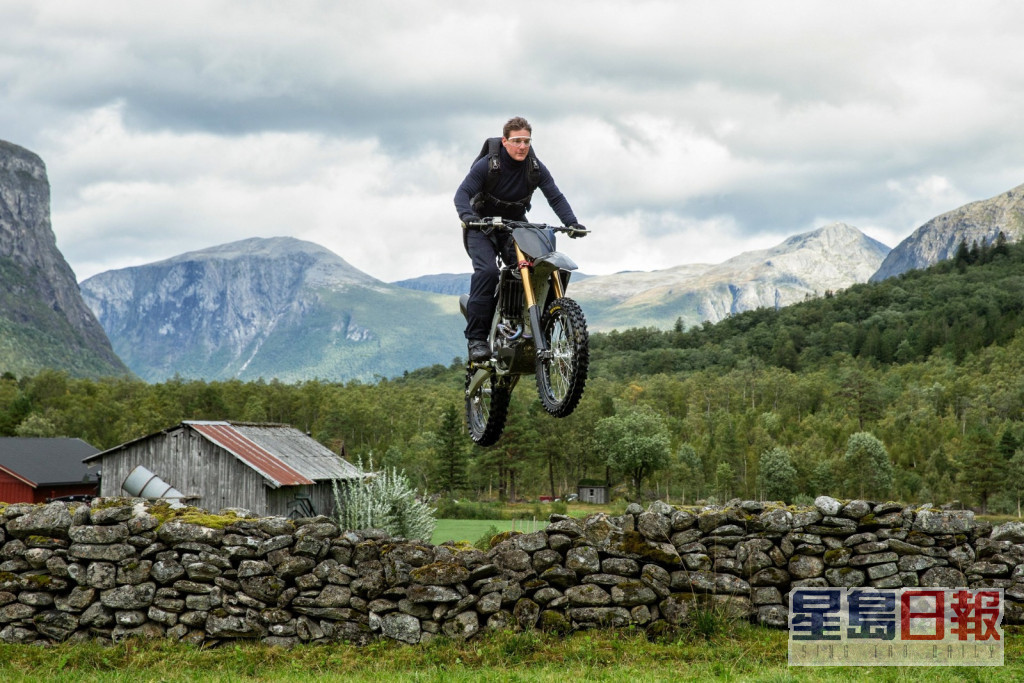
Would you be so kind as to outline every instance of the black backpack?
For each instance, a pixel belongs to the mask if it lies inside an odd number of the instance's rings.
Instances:
[[[501,159],[500,155],[501,143],[501,137],[487,138],[470,167],[482,158],[488,157],[488,170],[483,190],[471,199],[471,207],[479,215],[485,215],[485,210],[488,206],[501,209],[529,210],[532,195],[540,181],[540,165],[531,145],[526,160],[528,164],[527,174],[528,194],[520,200],[511,202],[498,199],[490,195],[499,180],[501,172]]]

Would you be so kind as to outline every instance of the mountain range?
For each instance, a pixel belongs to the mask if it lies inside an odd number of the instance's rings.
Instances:
[[[78,375],[113,375],[131,372],[150,382],[176,376],[207,379],[364,380],[390,376],[464,355],[463,322],[456,297],[467,289],[469,274],[437,274],[391,284],[375,279],[319,245],[287,237],[255,238],[183,254],[160,262],[102,273],[78,284],[57,247],[49,219],[49,186],[42,161],[33,153],[0,140],[0,370],[23,374],[50,366]],[[779,307],[948,258],[961,242],[990,242],[1002,231],[1011,242],[1024,239],[1024,189],[1024,185],[991,199],[973,203],[930,220],[892,250],[848,225],[837,222],[788,239],[770,249],[748,252],[718,264],[690,264],[653,272],[631,272],[589,277],[576,273],[568,292],[581,303],[592,330],[698,325],[757,307]]]
[[[632,271],[600,276],[590,276],[573,273],[568,294],[580,303],[587,317],[589,330],[599,331],[644,326],[667,328],[681,322],[686,328],[706,321],[715,322],[735,313],[761,307],[776,308],[865,281],[875,272],[890,251],[889,247],[865,235],[855,227],[842,223],[833,223],[813,231],[791,237],[771,249],[745,252],[720,264],[688,264],[657,271]],[[446,294],[457,294],[468,291],[470,273],[427,276],[393,283],[410,289]]]
[[[717,265],[691,264],[654,272],[626,273],[588,278],[572,287],[571,294],[582,306],[592,329],[603,331],[641,326],[670,327],[678,321],[686,328],[708,321],[713,323],[738,312],[758,308],[777,308],[865,281],[875,272],[889,251],[889,247],[868,237],[852,226],[834,223],[813,231],[791,237],[771,249],[746,252]]]
[[[404,289],[373,278],[319,245],[288,237],[254,238],[188,253],[155,263],[97,274],[81,283],[82,294],[107,331],[116,351],[142,379],[159,382],[175,375],[209,379],[253,379],[275,377],[285,382],[312,378],[369,380],[440,362],[448,362],[462,350],[462,319],[455,297]]]
[[[433,284],[454,289],[450,294],[414,290],[378,281],[317,244],[285,237],[267,239],[255,238],[188,253],[155,263],[101,273],[81,283],[82,295],[105,328],[118,354],[142,379],[159,382],[175,375],[212,379],[276,377],[287,382],[312,377],[369,379],[436,363],[446,363],[463,352],[462,319],[457,310],[457,295],[466,282],[450,275],[429,279]],[[889,250],[848,225],[836,224],[789,239],[772,249],[744,254],[717,266],[687,266],[654,273],[631,273],[585,278],[572,290],[595,330],[647,325],[668,326],[695,302],[700,307],[686,322],[697,324],[705,313],[716,319],[748,308],[782,306],[816,294],[867,280]]]

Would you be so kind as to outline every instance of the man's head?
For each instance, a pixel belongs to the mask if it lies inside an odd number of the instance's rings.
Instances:
[[[529,153],[531,142],[532,128],[526,119],[522,117],[513,117],[504,125],[502,143],[508,153],[515,161],[524,161]]]

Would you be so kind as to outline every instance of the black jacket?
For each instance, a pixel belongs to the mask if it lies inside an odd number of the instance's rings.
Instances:
[[[505,210],[495,209],[492,205],[493,212],[480,215],[474,212],[471,205],[473,198],[484,189],[488,171],[488,157],[485,156],[475,162],[456,192],[454,202],[459,218],[464,221],[474,216],[481,218],[498,215],[507,220],[526,220],[526,210]],[[500,156],[501,172],[498,181],[490,194],[498,199],[509,202],[516,202],[523,199],[530,192],[527,177],[528,159],[521,162],[516,161],[509,156],[503,146],[499,151]],[[539,163],[540,169],[539,187],[552,209],[564,225],[572,225],[578,222],[567,200],[556,185],[551,174],[543,163]]]

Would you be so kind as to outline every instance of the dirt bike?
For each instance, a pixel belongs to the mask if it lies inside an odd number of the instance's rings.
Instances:
[[[492,358],[485,361],[467,364],[465,398],[468,429],[472,440],[482,446],[494,445],[503,433],[512,391],[522,375],[534,375],[541,403],[546,412],[559,418],[571,415],[582,397],[589,367],[589,339],[584,314],[576,302],[564,295],[571,272],[578,267],[569,257],[555,250],[555,233],[564,232],[576,236],[588,234],[587,230],[521,222],[504,222],[500,217],[469,223],[466,228],[510,234],[516,262],[510,266],[499,260],[499,279],[497,287],[497,303],[488,338]],[[460,309],[467,316],[468,294],[460,297]]]

